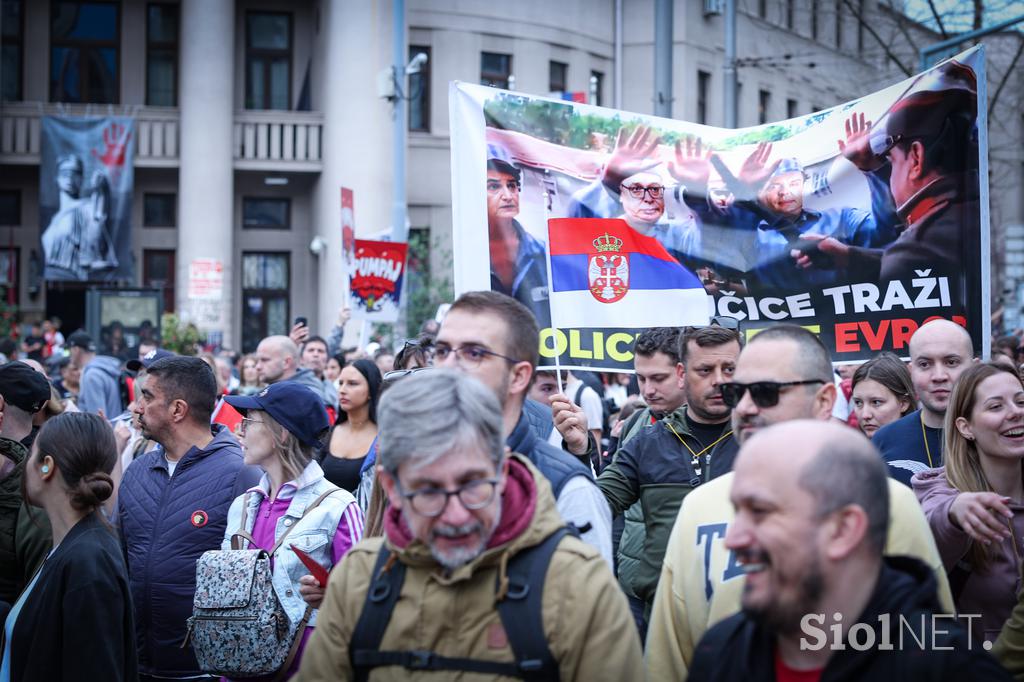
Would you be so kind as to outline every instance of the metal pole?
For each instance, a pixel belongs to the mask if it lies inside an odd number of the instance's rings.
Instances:
[[[965,42],[997,32],[1024,21],[1024,14],[1015,18],[1007,20],[991,26],[953,37],[947,40],[924,47],[919,52],[920,71],[924,71],[930,67],[932,62],[932,56],[949,48],[957,46]]]
[[[731,128],[737,128],[737,103],[736,98],[737,90],[736,49],[736,0],[725,0],[725,62],[723,75],[725,126]]]
[[[655,13],[655,66],[654,71],[655,87],[654,115],[667,118],[672,118],[672,74],[673,32],[673,0],[656,0]]]
[[[393,241],[403,242],[407,240],[406,178],[407,130],[407,104],[403,96],[407,96],[407,81],[405,72],[406,58],[405,11],[405,0],[394,0],[393,9],[393,65],[396,90],[394,102],[393,129],[393,201],[391,234]]]
[[[615,0],[614,7],[614,51],[613,55],[614,61],[613,73],[615,90],[614,103],[614,108],[622,110],[623,68],[622,62],[623,56],[623,0]]]

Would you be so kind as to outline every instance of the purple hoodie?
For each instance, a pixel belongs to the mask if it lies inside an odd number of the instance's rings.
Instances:
[[[966,625],[963,619],[972,614],[979,614],[980,618],[970,618],[970,626],[973,641],[985,640],[994,642],[1017,601],[1017,594],[1021,587],[1021,566],[1014,547],[1024,549],[1024,506],[1012,502],[1010,508],[1014,515],[1012,522],[1017,545],[1011,537],[1003,541],[988,569],[982,572],[971,569],[961,591],[957,595],[955,578],[951,575],[951,585],[956,606],[962,619],[961,624]],[[912,485],[931,528],[943,563],[948,574],[962,561],[960,572],[966,567],[967,553],[973,541],[965,532],[954,525],[949,516],[949,508],[960,491],[952,487],[946,477],[945,467],[924,470],[912,477]]]

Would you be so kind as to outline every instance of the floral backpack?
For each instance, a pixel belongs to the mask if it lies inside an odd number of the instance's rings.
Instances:
[[[232,550],[211,550],[204,553],[197,562],[197,576],[193,616],[188,619],[187,633],[182,648],[191,643],[201,670],[231,678],[267,675],[279,671],[279,678],[286,674],[293,661],[313,610],[308,604],[300,621],[292,624],[277,596],[272,583],[271,558],[297,523],[288,527],[270,550],[241,549],[241,539],[255,544],[251,534],[245,530],[248,506],[244,502],[240,528],[232,535]],[[303,516],[315,508],[329,495],[340,490],[336,488],[323,494],[307,507]]]

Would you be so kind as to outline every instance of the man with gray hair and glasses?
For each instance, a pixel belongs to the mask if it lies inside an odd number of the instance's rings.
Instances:
[[[297,681],[365,679],[375,670],[378,677],[401,678],[422,670],[471,675],[476,679],[519,677],[533,679],[641,679],[641,650],[625,599],[600,553],[574,536],[560,516],[547,479],[524,456],[506,455],[502,412],[494,392],[464,373],[440,369],[411,375],[382,397],[378,412],[380,481],[390,504],[384,519],[384,537],[368,539],[353,548],[333,573]]]

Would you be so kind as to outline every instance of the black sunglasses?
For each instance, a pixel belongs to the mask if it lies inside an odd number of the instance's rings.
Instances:
[[[782,382],[763,381],[746,384],[735,382],[723,383],[719,385],[723,401],[728,408],[735,408],[748,390],[755,405],[761,408],[769,408],[777,405],[781,391],[786,388],[803,385],[824,384],[825,380],[810,379],[798,381]]]

